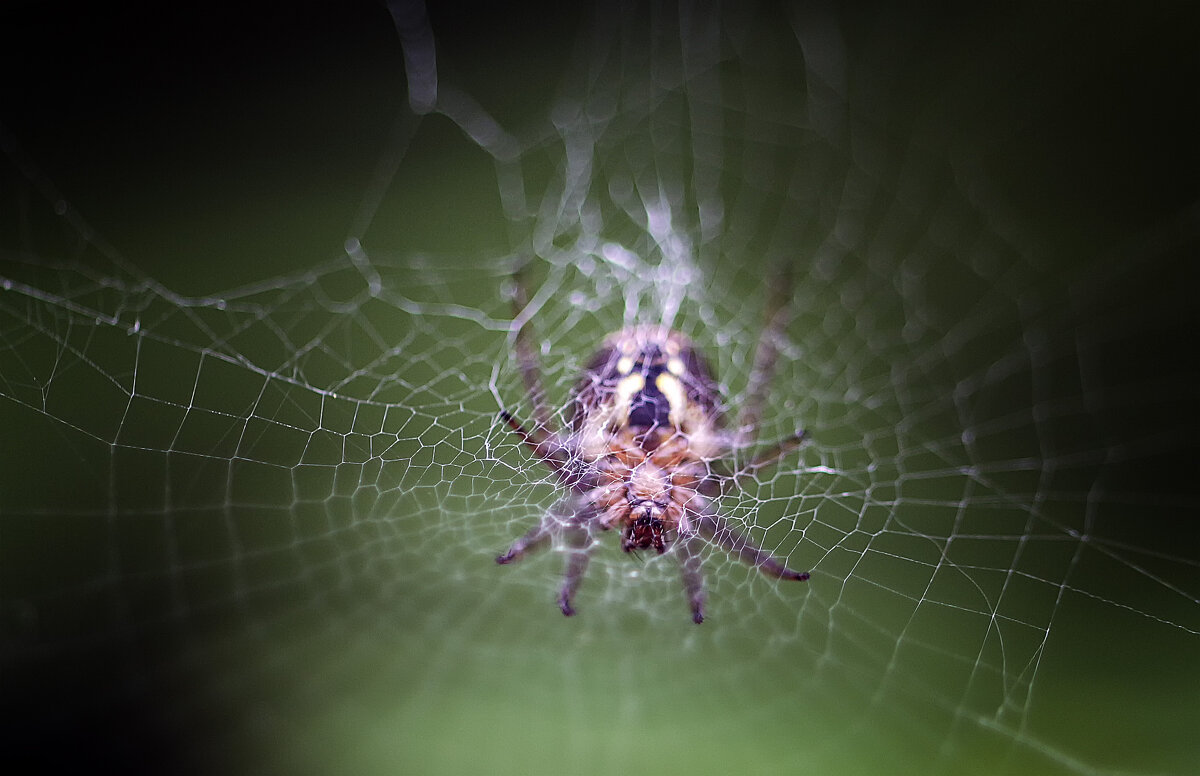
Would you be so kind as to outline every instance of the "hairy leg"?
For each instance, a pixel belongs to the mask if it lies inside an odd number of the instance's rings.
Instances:
[[[743,449],[755,443],[769,387],[773,377],[779,350],[778,342],[790,318],[788,304],[792,288],[791,273],[786,266],[776,272],[770,287],[765,313],[765,321],[756,347],[753,365],[740,415],[737,422],[734,444],[735,449]]]
[[[514,542],[506,552],[495,559],[497,563],[503,565],[518,561],[527,554],[543,548],[556,534],[563,536],[567,546],[567,556],[563,582],[558,598],[558,604],[564,615],[570,616],[575,613],[572,602],[587,569],[591,547],[592,539],[580,515],[572,511],[574,500],[567,499],[545,514],[533,528]]]
[[[565,617],[574,615],[575,611],[571,604],[586,572],[589,561],[591,548],[590,539],[586,531],[581,528],[574,528],[568,535],[567,540],[569,545],[563,582],[558,599],[558,604]]]
[[[543,432],[531,432],[527,430],[507,411],[501,411],[500,416],[536,457],[562,479],[566,477],[566,451],[557,435],[549,435]]]
[[[759,547],[731,526],[720,516],[712,512],[704,512],[696,516],[696,524],[700,533],[712,539],[727,551],[743,562],[769,576],[800,581],[808,580],[809,576],[807,572],[802,573],[791,570],[765,550]]]
[[[723,484],[723,491],[728,492],[733,488],[738,486],[747,478],[766,468],[776,464],[784,457],[804,444],[808,439],[806,430],[797,430],[792,434],[777,442],[759,454],[748,464],[733,474],[731,478]]]
[[[693,536],[681,540],[676,551],[679,553],[682,580],[694,623],[699,624],[704,620],[703,608],[705,597],[701,564],[701,542]]]
[[[541,518],[537,524],[523,536],[515,541],[506,552],[496,558],[497,563],[503,565],[519,560],[528,552],[540,549],[550,538],[557,519],[553,514],[547,514]]]
[[[514,273],[513,314],[513,324],[518,326],[515,339],[515,349],[518,362],[533,410],[535,427],[534,432],[539,436],[551,435],[554,433],[546,400],[546,396],[538,362],[532,342],[533,336],[532,327],[526,311],[529,305],[528,280],[528,265],[523,265]]]

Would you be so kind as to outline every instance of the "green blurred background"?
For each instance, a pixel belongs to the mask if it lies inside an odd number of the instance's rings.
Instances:
[[[527,408],[506,347],[508,273],[529,248],[530,224],[506,217],[501,166],[446,117],[408,112],[402,49],[387,8],[374,4],[180,8],[23,3],[2,12],[3,217],[0,221],[0,613],[5,752],[31,773],[105,765],[130,772],[430,773],[967,773],[1190,772],[1197,760],[1200,615],[1191,340],[1198,195],[1196,13],[1167,4],[1135,13],[1110,5],[839,10],[772,4],[741,10],[431,3],[441,86],[468,95],[520,139],[519,167],[532,201],[563,174],[562,137],[544,128],[658,69],[716,18],[727,66],[716,81],[725,124],[678,132],[663,83],[664,118],[632,101],[615,109],[617,140],[596,150],[595,203],[613,241],[655,249],[614,203],[628,168],[638,183],[697,185],[713,147],[730,228],[723,242],[700,244],[698,217],[675,227],[696,241],[702,275],[675,322],[705,344],[734,396],[744,383],[770,261],[787,254],[795,262],[797,311],[764,439],[806,423],[816,443],[726,508],[814,577],[803,590],[760,579],[715,553],[707,559],[711,618],[698,629],[689,622],[670,557],[636,564],[609,545],[599,550],[572,621],[552,606],[560,559],[551,554],[500,570],[491,559],[555,500],[554,490],[494,420],[500,406]],[[569,233],[534,265],[536,287],[550,290],[537,319],[552,396],[559,401],[597,339],[657,288],[574,266]],[[347,237],[366,247],[366,264],[346,259]]]

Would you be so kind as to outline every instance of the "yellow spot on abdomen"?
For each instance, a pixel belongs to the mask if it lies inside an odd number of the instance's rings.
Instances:
[[[681,383],[678,378],[671,374],[661,372],[657,377],[655,383],[657,388],[667,400],[670,408],[669,417],[675,425],[680,426],[684,417],[687,399]]]

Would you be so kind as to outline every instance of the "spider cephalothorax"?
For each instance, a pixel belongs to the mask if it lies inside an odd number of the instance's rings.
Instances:
[[[506,411],[501,416],[570,491],[558,507],[496,559],[502,565],[513,561],[559,532],[572,548],[558,605],[566,615],[575,613],[571,603],[586,568],[593,529],[619,531],[624,552],[652,548],[660,555],[674,544],[680,557],[684,583],[695,623],[703,621],[703,598],[698,537],[707,537],[767,575],[803,581],[810,575],[792,571],[727,524],[713,504],[724,487],[782,457],[800,444],[805,434],[797,432],[760,455],[740,472],[719,478],[712,466],[731,452],[754,444],[756,424],[774,363],[774,342],[783,321],[778,298],[759,344],[748,400],[743,408],[736,435],[725,431],[712,372],[686,335],[663,327],[630,327],[607,337],[584,371],[573,394],[569,432],[552,431],[541,382],[524,327],[517,335],[517,355],[533,403],[537,425],[529,432]],[[518,309],[524,306],[524,293],[518,285]]]

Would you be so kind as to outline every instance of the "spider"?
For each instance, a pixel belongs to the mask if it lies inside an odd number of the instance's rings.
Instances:
[[[585,574],[596,531],[619,530],[624,552],[653,548],[659,555],[675,545],[681,568],[683,585],[695,624],[704,621],[704,596],[700,554],[703,539],[710,539],[743,562],[774,578],[805,581],[810,574],[793,571],[728,524],[715,508],[718,497],[746,477],[777,462],[805,442],[802,429],[768,447],[742,469],[730,475],[720,473],[718,460],[756,444],[757,428],[778,353],[776,343],[786,322],[784,284],[777,284],[767,306],[767,320],[759,339],[747,394],[733,433],[725,428],[713,372],[687,336],[663,326],[635,326],[609,335],[588,363],[572,393],[568,431],[553,429],[527,320],[518,328],[515,352],[533,408],[534,425],[529,431],[506,410],[500,416],[540,462],[544,463],[568,494],[495,561],[501,565],[513,563],[559,534],[568,548],[566,567],[557,602],[564,616],[575,615],[573,600]],[[513,302],[516,321],[529,303],[522,272],[517,272]]]

